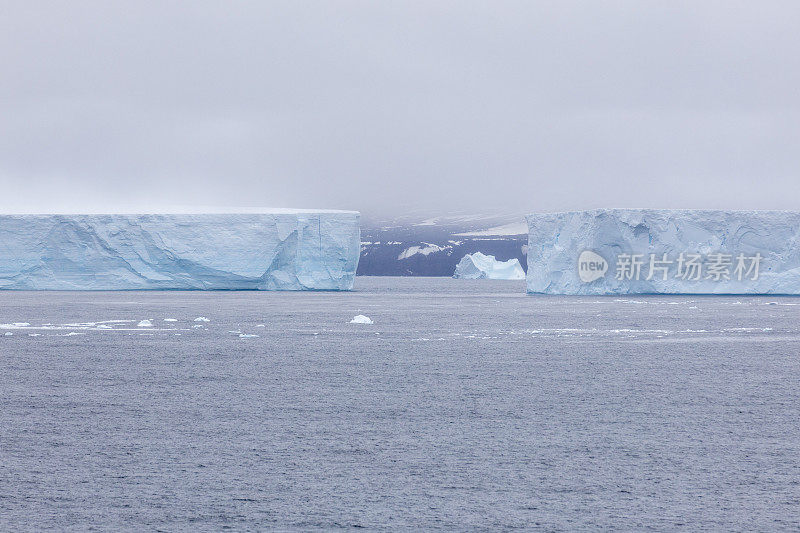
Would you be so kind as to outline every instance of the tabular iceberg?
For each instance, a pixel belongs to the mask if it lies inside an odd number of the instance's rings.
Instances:
[[[720,211],[698,210],[601,209],[601,210],[528,215],[529,230],[527,288],[529,293],[570,294],[625,294],[642,293],[687,294],[800,294],[800,213],[773,211]]]
[[[525,280],[525,273],[519,262],[516,258],[506,261],[497,261],[493,255],[485,255],[480,252],[470,254],[466,254],[457,265],[454,272],[453,277],[457,279],[489,279],[512,280]]]
[[[215,214],[48,215],[0,215],[0,289],[46,290],[219,289],[298,290],[348,290],[352,288],[359,257],[360,241],[359,216],[358,212],[273,210],[252,213]]]

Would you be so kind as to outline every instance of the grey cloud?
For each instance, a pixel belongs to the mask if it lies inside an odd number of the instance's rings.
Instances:
[[[248,205],[351,208],[367,211],[495,209],[515,212],[613,206],[745,208],[797,208],[800,200],[800,32],[800,8],[793,2],[271,2],[192,2],[5,2],[0,9],[0,185],[4,189],[0,209],[43,211],[65,209],[142,209],[181,204],[243,206]]]

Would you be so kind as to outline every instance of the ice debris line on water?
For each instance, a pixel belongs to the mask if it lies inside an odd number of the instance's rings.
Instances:
[[[651,293],[674,294],[800,294],[800,212],[626,209],[598,209],[598,210],[540,214],[532,214],[527,217],[529,229],[527,287],[528,293],[567,294],[642,294]],[[701,276],[681,276],[680,254],[699,256],[704,265]],[[740,279],[734,273],[738,257],[752,258],[761,256],[757,280],[752,272]],[[717,279],[707,276],[707,265],[717,260],[729,262],[726,274]],[[586,257],[585,265],[590,268],[581,275],[579,264],[581,256]],[[632,256],[637,256],[640,264],[636,272],[630,266]],[[651,259],[665,262],[652,263],[660,267],[650,276]]]
[[[460,279],[488,279],[511,280],[525,280],[525,273],[517,258],[514,258],[507,261],[500,261],[491,255],[485,255],[480,252],[476,252],[464,256],[455,268],[453,278]]]
[[[346,211],[315,211],[267,210],[262,212],[230,214],[30,215],[0,215],[0,289],[41,290],[94,290],[169,289],[348,290],[352,288],[358,262],[360,245],[359,213]]]

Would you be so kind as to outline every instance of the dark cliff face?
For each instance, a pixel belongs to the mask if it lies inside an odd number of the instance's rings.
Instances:
[[[452,215],[439,217],[408,216],[392,219],[365,216],[362,220],[361,238],[362,242],[358,275],[389,276],[452,276],[456,265],[465,254],[477,252],[493,255],[499,260],[518,259],[523,267],[527,267],[526,255],[528,238],[523,215]]]

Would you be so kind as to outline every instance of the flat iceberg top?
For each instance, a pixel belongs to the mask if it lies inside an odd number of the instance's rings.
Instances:
[[[174,215],[189,214],[193,215],[212,214],[306,214],[314,213],[327,214],[359,214],[359,211],[345,210],[317,209],[285,208],[253,207],[225,207],[219,206],[185,207],[178,206],[165,208],[136,210],[122,210],[115,212],[88,209],[84,210],[62,210],[50,212],[34,212],[7,210],[0,212],[0,216],[9,215],[38,216],[57,215],[61,216],[80,215],[102,215],[106,216],[119,215]]]
[[[770,217],[793,216],[800,214],[798,211],[778,210],[730,210],[708,209],[670,209],[648,208],[596,208],[598,209],[533,213],[525,216],[529,224],[531,219],[540,220],[550,218],[561,219],[572,216],[611,216],[623,219],[641,216],[654,216],[670,218],[688,218],[699,219],[738,216],[766,216]]]
[[[532,214],[527,217],[529,228],[527,291],[534,293],[567,294],[622,294],[645,293],[684,294],[800,294],[800,212],[782,211],[743,211],[664,209],[598,209],[589,211]]]

